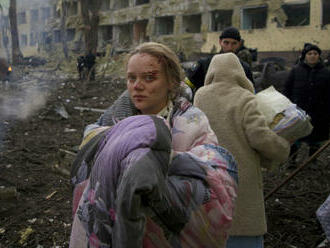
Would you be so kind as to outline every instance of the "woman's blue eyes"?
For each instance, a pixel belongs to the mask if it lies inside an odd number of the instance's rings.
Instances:
[[[155,80],[155,76],[151,75],[147,75],[142,78],[144,80],[142,81],[150,82],[154,80]],[[128,76],[127,78],[129,82],[134,83],[137,79],[137,77],[135,76]]]
[[[152,81],[156,78],[155,77],[151,75],[147,75],[146,77],[145,75],[145,80],[148,81]]]

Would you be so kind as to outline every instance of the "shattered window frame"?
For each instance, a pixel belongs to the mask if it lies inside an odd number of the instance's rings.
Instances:
[[[155,35],[173,35],[174,33],[174,28],[175,16],[171,15],[170,16],[166,16],[156,17],[155,20],[155,27],[154,25],[155,31]]]
[[[54,36],[54,40],[53,38],[54,43],[60,43],[62,38],[61,37],[61,31],[59,30],[54,30],[53,34]]]
[[[60,14],[57,10],[57,7],[55,3],[53,6],[53,17],[56,18],[60,18]]]
[[[146,4],[149,4],[150,2],[150,0],[135,0],[135,6]]]
[[[48,32],[46,31],[42,31],[40,35],[40,41],[43,45],[44,44],[46,43],[46,39],[48,35]]]
[[[113,25],[103,25],[99,26],[99,31],[101,39],[99,40],[107,44],[112,42],[113,38]]]
[[[38,32],[36,33],[31,32],[30,35],[30,39],[29,46],[33,47],[37,45],[39,36],[39,33]]]
[[[144,20],[140,20],[133,23],[133,41],[136,43],[144,42],[149,40],[149,38],[147,34],[147,27],[149,22],[148,19],[142,19]]]
[[[241,30],[260,29],[267,28],[268,6],[267,5],[261,5],[257,6],[253,6],[243,7],[241,10]]]
[[[129,0],[119,0],[121,1],[116,0],[114,3],[114,9],[118,10],[119,9],[128,8],[129,6]]]
[[[40,21],[39,20],[39,9],[31,9],[30,12],[30,21],[31,23],[36,22]]]
[[[107,11],[110,10],[110,0],[103,0],[101,3],[101,8],[99,8],[103,11]]]
[[[66,41],[67,41],[69,42],[74,40],[76,32],[76,29],[74,28],[69,28],[67,29],[66,30]]]
[[[232,9],[228,10],[219,10],[221,9],[217,10],[211,11],[211,31],[215,32],[220,31],[227,27],[232,26],[232,21],[233,11]]]
[[[27,47],[28,45],[28,36],[25,34],[21,34],[20,37],[20,43],[21,47]]]
[[[201,13],[197,13],[197,14],[184,15],[182,18],[182,27],[183,33],[200,33],[201,31],[202,17]]]
[[[23,12],[19,12],[17,16],[17,19],[18,25],[22,24],[26,24],[27,22],[26,17],[26,13],[25,11]]]
[[[133,28],[132,23],[127,23],[118,25],[113,26],[116,28],[115,34],[116,44],[120,44],[121,47],[126,48],[130,47],[133,43],[133,38],[132,36],[133,32]]]
[[[281,8],[282,8],[285,13],[287,17],[287,19],[285,23],[285,27],[289,27],[306,26],[310,25],[310,0],[306,3],[286,4],[282,4]]]
[[[74,16],[78,15],[78,2],[72,1],[74,2],[68,2],[64,4],[67,6],[67,10],[68,16]]]
[[[330,0],[322,0],[322,26],[324,26],[330,24]]]
[[[45,21],[51,18],[51,7],[44,7],[42,8],[41,9],[41,20],[44,21]]]

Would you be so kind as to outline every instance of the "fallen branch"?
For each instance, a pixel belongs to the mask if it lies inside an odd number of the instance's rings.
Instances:
[[[103,109],[94,108],[84,107],[74,107],[74,109],[82,111],[87,111],[98,112],[103,113],[107,110]]]
[[[60,151],[73,156],[76,156],[76,153],[70,151],[60,148],[59,151]]]
[[[57,192],[58,191],[55,191],[45,197],[46,200],[48,200],[52,198]]]
[[[265,196],[265,201],[283,186],[289,181],[299,172],[304,168],[312,161],[317,157],[318,157],[320,153],[330,145],[330,140],[329,140],[320,148],[311,156],[307,159],[294,171],[283,181],[276,187],[270,192]]]

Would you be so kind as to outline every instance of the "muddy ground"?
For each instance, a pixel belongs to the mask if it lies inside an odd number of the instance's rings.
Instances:
[[[37,108],[23,119],[17,119],[19,113],[2,115],[1,120],[2,124],[7,130],[2,146],[0,156],[0,190],[7,191],[0,199],[0,248],[15,247],[59,247],[67,247],[71,228],[71,190],[68,173],[70,169],[70,163],[82,137],[83,128],[88,124],[97,120],[101,113],[88,110],[82,111],[74,107],[86,107],[98,109],[103,109],[110,105],[123,90],[125,86],[122,80],[115,78],[99,78],[94,82],[84,84],[76,79],[61,79],[54,77],[48,83],[53,85],[46,92],[45,103],[41,108]],[[315,211],[330,193],[330,147],[320,155],[317,161],[307,166],[279,190],[266,200],[266,204],[269,232],[265,237],[265,247],[272,248],[298,247],[304,248],[316,247],[325,237],[315,215]],[[275,172],[264,172],[265,195],[294,171],[283,164],[282,169]],[[19,87],[15,90],[2,90],[0,95],[9,94],[16,95]],[[12,102],[12,107],[19,103]]]

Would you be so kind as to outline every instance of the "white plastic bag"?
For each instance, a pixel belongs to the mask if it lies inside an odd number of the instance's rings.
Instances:
[[[305,111],[300,108],[296,105],[292,103],[289,99],[279,92],[272,86],[256,94],[256,96],[258,103],[258,107],[265,117],[266,121],[270,128],[274,131],[280,136],[284,138],[290,142],[294,142],[299,139],[309,135],[312,132],[313,126],[311,125],[310,118]]]
[[[266,89],[261,91],[256,94],[256,98],[258,102],[259,108],[259,110],[263,113],[266,118],[267,123],[268,125],[272,122],[275,115],[283,111],[293,103],[289,100],[289,99],[279,92],[272,86],[271,86]]]

